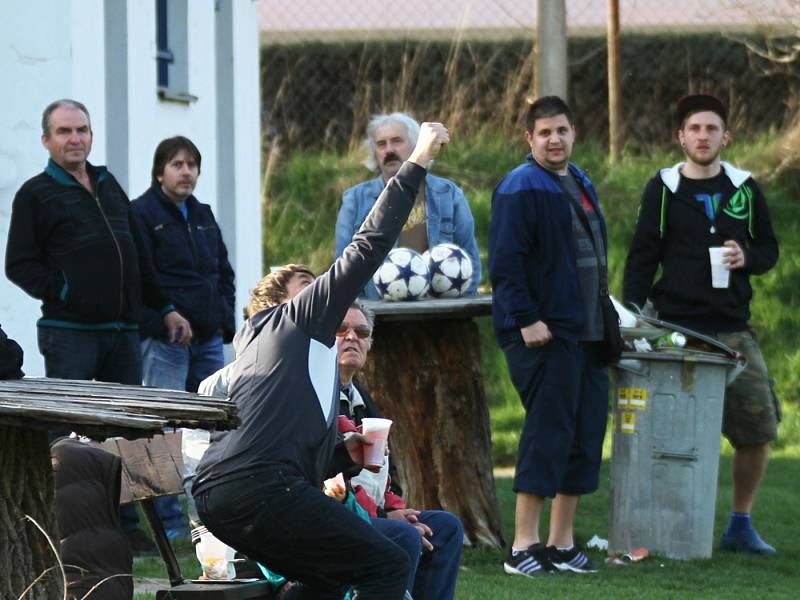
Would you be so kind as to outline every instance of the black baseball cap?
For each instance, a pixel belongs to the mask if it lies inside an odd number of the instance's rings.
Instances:
[[[701,93],[685,95],[678,100],[676,112],[679,127],[682,127],[685,119],[690,115],[697,112],[706,111],[710,111],[719,115],[723,121],[727,123],[728,114],[727,109],[722,101],[714,95]]]

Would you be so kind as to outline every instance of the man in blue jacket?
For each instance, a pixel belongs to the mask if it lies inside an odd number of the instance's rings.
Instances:
[[[573,527],[579,496],[596,491],[607,417],[608,373],[597,351],[604,334],[599,294],[607,275],[606,230],[594,187],[584,172],[569,162],[575,137],[574,120],[568,105],[556,96],[538,98],[528,109],[525,137],[531,149],[528,162],[517,167],[500,182],[493,195],[489,239],[489,271],[493,289],[493,317],[496,336],[506,356],[511,377],[525,407],[526,419],[520,438],[514,487],[517,494],[514,543],[503,567],[506,573],[531,577],[561,571],[592,573],[598,569],[574,544]],[[553,498],[547,545],[540,542],[538,522],[547,497]]]
[[[154,311],[145,309],[140,329],[144,385],[172,389],[196,391],[200,382],[224,366],[223,344],[231,341],[235,332],[235,296],[234,275],[220,231],[210,207],[198,201],[193,194],[201,170],[201,155],[195,144],[186,137],[176,136],[161,141],[154,152],[151,187],[132,203],[132,209],[142,235],[145,259],[152,264],[163,289],[169,293],[181,313],[189,320],[194,336],[172,339]],[[176,537],[186,533],[186,525],[176,497],[158,499],[157,508],[169,536]],[[126,528],[132,528],[133,514],[123,513]],[[197,519],[195,507],[189,498],[189,517]]]
[[[154,152],[151,187],[132,203],[133,212],[142,233],[146,258],[151,261],[163,289],[169,293],[181,313],[189,320],[194,336],[190,343],[182,338],[176,341],[168,339],[167,333],[152,311],[145,311],[141,328],[144,380],[145,385],[175,389],[195,391],[201,381],[224,366],[223,345],[232,341],[236,326],[234,314],[235,298],[234,274],[219,227],[209,206],[198,201],[193,194],[201,170],[201,155],[195,144],[186,137],[177,136],[161,141]]]
[[[336,225],[336,257],[340,257],[367,216],[389,179],[397,173],[403,161],[407,160],[416,144],[420,129],[419,123],[406,113],[397,113],[375,115],[368,124],[365,145],[368,155],[365,165],[380,176],[347,189],[344,193]],[[466,294],[475,295],[481,276],[480,256],[474,234],[474,221],[467,201],[462,190],[453,181],[427,174],[416,199],[414,207],[396,245],[411,248],[421,253],[438,244],[447,242],[456,244],[464,250],[473,262],[473,277]],[[379,298],[378,291],[370,280],[362,295],[368,299],[374,300]]]

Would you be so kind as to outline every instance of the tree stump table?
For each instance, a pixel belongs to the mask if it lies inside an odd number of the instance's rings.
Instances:
[[[397,467],[408,505],[415,508],[444,509],[457,514],[465,526],[465,536],[469,543],[497,547],[504,545],[493,476],[489,415],[481,370],[479,333],[473,318],[491,314],[491,296],[464,297],[410,302],[363,302],[376,316],[373,346],[362,378],[383,414],[394,421],[391,437],[392,459]]]
[[[150,437],[168,427],[227,429],[238,424],[235,405],[222,399],[213,399],[186,392],[96,382],[33,378],[0,382],[0,600],[16,600],[30,587],[25,600],[54,600],[63,598],[62,577],[54,551],[60,545],[53,508],[53,479],[47,431],[68,429],[98,440],[117,436],[131,439]]]

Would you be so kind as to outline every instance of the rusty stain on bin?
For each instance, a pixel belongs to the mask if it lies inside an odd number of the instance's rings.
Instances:
[[[683,392],[691,391],[694,386],[695,364],[692,362],[684,360],[682,364],[681,373],[681,388]]]

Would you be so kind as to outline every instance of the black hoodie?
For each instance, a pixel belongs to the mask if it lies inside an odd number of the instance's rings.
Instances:
[[[778,243],[773,230],[766,202],[759,187],[748,172],[740,170],[727,163],[721,163],[724,173],[722,194],[715,218],[710,221],[700,202],[688,197],[686,181],[680,172],[680,165],[662,170],[650,180],[644,191],[636,228],[625,266],[623,298],[625,302],[633,302],[642,307],[649,296],[661,318],[707,333],[745,330],[749,319],[752,290],[748,276],[765,273],[775,265],[778,259]],[[708,247],[722,246],[726,240],[736,240],[745,253],[745,267],[730,272],[730,286],[725,289],[712,289]],[[662,272],[660,279],[652,284],[660,264]]]

